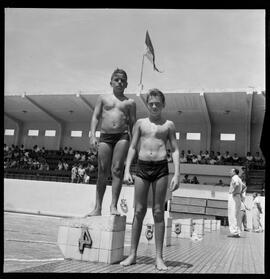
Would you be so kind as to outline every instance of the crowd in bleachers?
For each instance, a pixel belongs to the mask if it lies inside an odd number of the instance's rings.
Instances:
[[[69,172],[71,182],[76,183],[89,183],[91,176],[96,176],[97,168],[97,152],[89,150],[85,152],[81,151],[75,151],[70,147],[64,147],[64,149],[60,148],[58,151],[54,150],[47,150],[43,147],[41,148],[36,145],[31,149],[25,149],[23,144],[19,147],[20,146],[11,145],[10,147],[4,144],[4,169],[14,169],[44,171],[50,171],[53,173],[54,171],[63,172]]]
[[[44,147],[40,148],[37,144],[31,149],[25,149],[24,145],[16,146],[13,144],[10,146],[4,144],[4,169],[16,169],[25,170],[54,172],[56,171],[66,173],[70,178],[70,182],[77,183],[90,183],[91,178],[96,179],[97,175],[97,151],[93,150],[83,151],[73,150],[72,147],[65,147],[58,150],[46,150]],[[249,151],[245,157],[240,157],[235,153],[232,157],[228,151],[227,151],[222,155],[218,152],[211,151],[209,154],[208,150],[204,152],[200,151],[198,155],[194,154],[189,150],[185,153],[183,149],[180,154],[180,163],[197,164],[222,165],[244,165],[249,169],[262,169],[266,166],[264,160],[258,151],[254,156]],[[199,184],[197,177],[193,177],[192,179],[187,179],[188,183]],[[168,148],[167,156],[168,162],[172,161],[171,153]]]
[[[265,161],[258,151],[253,157],[249,151],[245,157],[239,157],[235,152],[232,156],[227,150],[223,155],[219,152],[210,151],[210,154],[207,150],[206,152],[200,151],[199,154],[193,154],[189,149],[186,153],[183,149],[180,154],[180,163],[197,164],[221,165],[246,165],[250,169],[263,169],[265,166]],[[168,150],[168,161],[172,161],[170,154],[170,150]]]
[[[194,177],[190,179],[188,174],[186,174],[185,173],[184,178],[181,182],[181,183],[190,184],[200,184],[200,182],[198,180],[197,176],[192,176]]]

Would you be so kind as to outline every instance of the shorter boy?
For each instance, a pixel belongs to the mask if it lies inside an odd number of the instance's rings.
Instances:
[[[173,191],[179,187],[179,154],[178,145],[176,139],[176,132],[174,122],[162,118],[162,111],[165,106],[165,98],[162,92],[157,89],[151,89],[148,94],[146,100],[149,112],[149,117],[138,120],[134,126],[133,135],[126,162],[124,177],[124,181],[129,184],[133,183],[133,178],[130,173],[130,167],[133,159],[138,151],[137,171],[135,178],[135,205],[133,222],[132,226],[131,247],[130,256],[119,264],[126,266],[136,263],[137,249],[142,228],[143,220],[147,210],[147,198],[150,185],[152,186],[153,196],[153,207],[152,209],[155,227],[156,260],[155,265],[158,270],[165,270],[167,269],[162,256],[165,226],[164,215],[165,202],[168,182],[168,165],[166,144],[168,140],[171,146],[171,153],[174,166],[175,172],[170,184],[170,190]]]

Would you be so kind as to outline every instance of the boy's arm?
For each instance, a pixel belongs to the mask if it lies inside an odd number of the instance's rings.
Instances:
[[[130,146],[128,152],[127,158],[126,161],[125,170],[125,174],[129,174],[130,172],[130,167],[133,159],[136,153],[138,141],[139,141],[140,133],[140,121],[138,120],[135,124],[133,130],[133,135]]]
[[[100,117],[102,110],[102,96],[99,96],[96,103],[92,117],[91,124],[91,130],[90,141],[90,145],[92,142],[92,144],[96,142],[97,141],[95,133],[99,122]]]
[[[136,121],[136,105],[135,101],[133,101],[129,112],[129,124],[130,134],[131,138],[133,134],[133,127]]]
[[[175,175],[180,176],[180,167],[179,154],[179,150],[176,138],[176,131],[175,126],[173,122],[171,122],[169,133],[169,140],[171,147],[171,152],[174,165],[175,171]]]
[[[171,146],[172,152],[172,157],[174,165],[174,175],[170,184],[170,188],[172,192],[173,191],[175,190],[179,187],[180,177],[180,167],[179,154],[179,150],[176,138],[176,131],[175,126],[173,122],[171,122],[169,128],[169,141]]]

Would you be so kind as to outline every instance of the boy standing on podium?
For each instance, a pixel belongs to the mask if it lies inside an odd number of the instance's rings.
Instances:
[[[94,209],[84,217],[93,216],[101,216],[103,197],[106,189],[107,179],[111,174],[112,178],[112,201],[110,207],[110,215],[120,215],[117,209],[117,205],[122,186],[124,165],[128,150],[133,126],[136,120],[136,104],[134,100],[128,98],[123,94],[127,86],[127,75],[125,71],[121,69],[117,69],[112,73],[110,84],[113,89],[113,94],[104,94],[99,96],[92,116],[91,125],[90,148],[94,149],[98,149],[98,175],[96,189],[96,203]],[[98,141],[95,134],[100,121],[101,123],[100,140]]]

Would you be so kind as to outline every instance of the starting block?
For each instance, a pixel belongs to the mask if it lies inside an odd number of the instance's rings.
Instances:
[[[172,237],[186,238],[190,238],[192,235],[194,230],[194,226],[192,218],[189,218],[185,219],[174,219],[172,222]]]
[[[211,232],[212,230],[212,221],[214,220],[209,219],[205,219],[204,222],[204,231],[207,232]]]
[[[216,225],[217,230],[220,230],[221,220],[216,220],[217,224]]]
[[[217,220],[212,220],[211,226],[211,230],[214,231],[218,230],[217,229]]]
[[[198,236],[203,237],[204,233],[204,221],[206,220],[202,219],[193,219],[194,229],[194,231]]]
[[[85,261],[91,261],[102,262],[110,264],[119,262],[123,259],[124,245],[126,222],[126,216],[119,216],[109,215],[107,216],[96,216],[84,218],[71,218],[63,219],[59,227],[57,244],[65,258],[74,259]]]
[[[155,227],[151,209],[147,209],[147,212],[143,222],[142,230],[140,238],[140,242],[150,244],[155,244],[155,237],[154,235],[155,231]],[[164,215],[165,226],[164,241],[164,246],[170,246],[171,244],[172,224],[172,218],[168,216],[168,212],[165,212]]]

